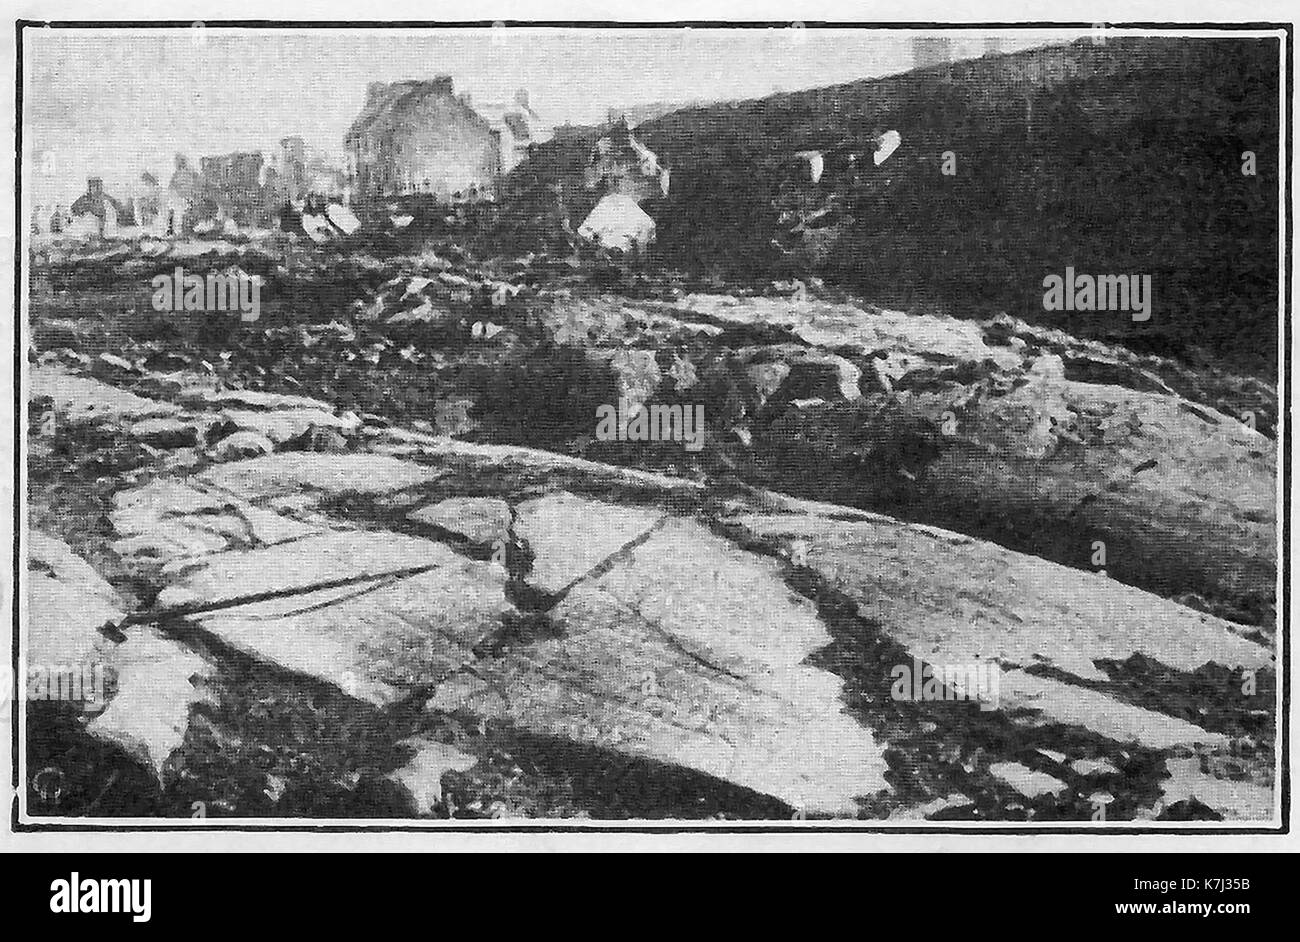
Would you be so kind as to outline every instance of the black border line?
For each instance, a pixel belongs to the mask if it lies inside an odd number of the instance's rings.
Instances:
[[[1070,835],[1161,835],[1193,838],[1204,835],[1290,835],[1290,582],[1289,557],[1291,488],[1289,476],[1292,435],[1291,340],[1293,240],[1292,178],[1294,95],[1294,30],[1291,22],[1157,22],[997,21],[968,23],[839,21],[747,21],[479,20],[475,21],[287,20],[42,20],[16,19],[14,314],[14,411],[13,666],[12,717],[13,799],[11,825],[14,833],[205,833],[218,832],[352,834],[420,833],[433,835],[558,833],[563,834],[752,834],[816,834],[1037,836]],[[22,219],[23,29],[167,29],[195,27],[266,29],[455,29],[496,27],[628,29],[785,29],[797,23],[808,29],[1083,29],[1101,26],[1107,29],[1258,31],[1284,31],[1286,74],[1283,154],[1286,159],[1283,218],[1279,238],[1285,238],[1284,264],[1279,284],[1282,319],[1282,374],[1287,395],[1279,458],[1283,511],[1279,564],[1282,574],[1281,638],[1288,662],[1279,665],[1282,683],[1281,750],[1281,821],[1278,827],[1204,828],[1007,826],[1003,827],[881,826],[871,821],[849,824],[811,822],[799,827],[760,822],[707,826],[601,823],[574,825],[548,823],[499,825],[444,824],[303,825],[285,824],[286,819],[268,819],[267,824],[189,825],[154,823],[132,825],[27,823],[19,820],[19,708],[18,685],[20,625],[18,595],[22,539],[21,500],[22,393],[25,358],[21,345],[22,254],[25,230]]]

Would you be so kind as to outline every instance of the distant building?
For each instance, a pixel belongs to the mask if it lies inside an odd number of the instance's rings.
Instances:
[[[75,232],[85,235],[107,235],[116,232],[120,221],[125,222],[123,205],[119,201],[104,193],[102,179],[97,177],[88,178],[88,191],[76,199],[71,206],[72,225]]]
[[[450,75],[428,80],[412,80],[390,83],[374,82],[368,86],[365,104],[343,140],[348,156],[348,178],[355,199],[364,203],[388,197],[426,194],[444,202],[494,197],[501,170],[501,134],[463,99],[455,95]]]
[[[500,173],[507,174],[530,155],[532,146],[548,142],[553,135],[553,128],[531,107],[529,92],[525,89],[519,89],[510,103],[490,102],[473,104],[468,95],[461,95],[463,101],[474,108],[475,112],[485,119],[498,136],[498,149],[500,157]]]
[[[307,161],[304,177],[306,193],[345,203],[350,201],[350,191],[346,171],[331,165],[319,157],[314,157]]]
[[[205,219],[210,208],[205,200],[205,187],[201,175],[191,167],[187,156],[177,153],[175,157],[173,174],[164,197],[157,228],[161,234],[179,235],[190,230],[194,224]],[[215,215],[215,205],[210,209]]]
[[[230,219],[240,226],[251,226],[265,223],[269,217],[269,205],[262,183],[263,155],[259,152],[233,152],[228,154],[200,158],[201,182],[205,196],[217,204],[220,220]]]
[[[308,193],[308,176],[306,146],[304,140],[298,136],[287,136],[279,142],[280,149],[278,159],[274,161],[277,173],[277,184],[283,199],[293,202],[301,201]]]
[[[1002,41],[1001,37],[985,37],[983,45],[984,49],[982,53],[986,56],[997,55],[1001,53],[1002,49]]]
[[[137,225],[146,228],[154,228],[162,208],[162,194],[159,182],[152,173],[146,171],[142,173],[135,202]]]
[[[952,40],[946,37],[917,37],[912,40],[913,63],[914,68],[920,69],[934,66],[951,64],[952,60]]]

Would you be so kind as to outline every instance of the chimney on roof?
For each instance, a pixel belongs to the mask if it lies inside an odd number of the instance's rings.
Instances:
[[[517,105],[526,110],[529,110],[529,94],[527,89],[522,88],[517,90],[514,101]]]
[[[91,196],[101,196],[103,191],[102,178],[96,177],[90,177],[88,180],[88,191]]]
[[[436,77],[432,80],[432,84],[435,91],[441,94],[454,95],[454,90],[453,79],[451,75],[441,75]]]

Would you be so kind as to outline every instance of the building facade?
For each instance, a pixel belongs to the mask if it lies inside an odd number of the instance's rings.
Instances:
[[[222,155],[202,157],[200,163],[202,182],[206,195],[217,203],[221,220],[230,219],[240,226],[264,225],[269,214],[269,201],[262,184],[263,158],[261,152],[234,152]]]
[[[364,107],[343,140],[348,157],[347,175],[354,200],[364,203],[393,197],[428,195],[443,203],[494,197],[501,170],[500,134],[464,100],[455,95],[450,75],[432,79],[369,84]]]

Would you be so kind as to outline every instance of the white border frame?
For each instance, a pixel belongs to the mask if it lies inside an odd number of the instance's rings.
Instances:
[[[1018,822],[942,822],[943,833],[900,833],[899,828],[926,829],[919,823],[828,821],[779,822],[613,821],[609,822],[431,821],[403,819],[210,819],[193,825],[223,830],[190,831],[189,819],[126,818],[26,819],[25,790],[13,795],[12,751],[0,750],[0,808],[13,808],[23,822],[50,830],[13,834],[9,813],[0,827],[0,848],[58,850],[195,850],[520,849],[541,850],[680,849],[847,850],[1174,850],[1296,850],[1300,834],[1196,835],[1196,831],[1260,827],[1260,822],[1139,822],[1130,827],[1171,832],[1158,834],[1115,833],[1124,824],[1080,822],[1034,824],[1034,834],[965,834],[961,831],[1022,830]],[[958,32],[962,22],[1067,22],[1294,22],[1290,9],[1279,3],[1197,3],[1174,7],[1158,3],[1103,4],[1055,3],[1048,9],[1023,3],[972,4],[960,10],[941,3],[886,4],[865,8],[849,3],[714,2],[708,5],[661,0],[649,15],[629,2],[502,2],[486,8],[459,1],[431,6],[403,0],[370,12],[336,0],[311,6],[292,0],[275,8],[280,20],[348,20],[362,12],[377,19],[439,21],[526,20],[644,22],[711,20],[948,23],[948,27],[917,28],[921,32]],[[240,0],[224,3],[215,18],[211,6],[184,0],[161,7],[141,0],[119,0],[109,11],[88,2],[21,4],[17,16],[37,20],[140,20],[267,19],[265,4]],[[1112,35],[1267,36],[1282,38],[1280,129],[1284,149],[1293,115],[1287,105],[1286,32],[1273,30],[1131,29]],[[21,299],[23,339],[27,339],[27,257],[22,255],[22,298],[12,299],[15,222],[11,200],[0,207],[0,246],[6,265],[0,288],[9,311]],[[8,477],[0,488],[0,530],[12,546],[12,504]],[[1279,370],[1279,445],[1290,411],[1286,374]],[[11,625],[9,603],[26,597],[22,584],[14,594],[5,566],[0,611]],[[12,452],[14,415],[0,409],[0,447]],[[12,385],[12,334],[5,329],[0,374]],[[1279,271],[1282,278],[1290,239],[1285,212],[1279,222]],[[14,75],[13,31],[0,40],[4,66]],[[1279,299],[1278,360],[1285,362],[1282,326],[1285,299]],[[1295,662],[1279,631],[1278,664]],[[276,829],[313,827],[349,829],[328,834]],[[59,829],[99,826],[124,830],[70,833]],[[23,462],[20,492],[26,496],[25,455],[8,455]],[[1279,207],[1284,206],[1286,177],[1279,173]],[[1295,724],[1290,722],[1290,754],[1295,765]],[[4,664],[10,664],[10,631],[5,631]],[[1282,525],[1282,483],[1279,479],[1279,543]],[[1282,780],[1282,743],[1278,741],[1278,781]],[[1071,29],[1047,25],[1043,32],[1068,33]],[[1053,834],[1065,828],[1099,834]],[[1280,734],[1282,683],[1277,684]],[[12,177],[14,164],[6,162],[2,174]],[[19,744],[25,731],[20,709]],[[134,827],[176,829],[130,831]],[[1292,333],[1292,357],[1299,345]]]

